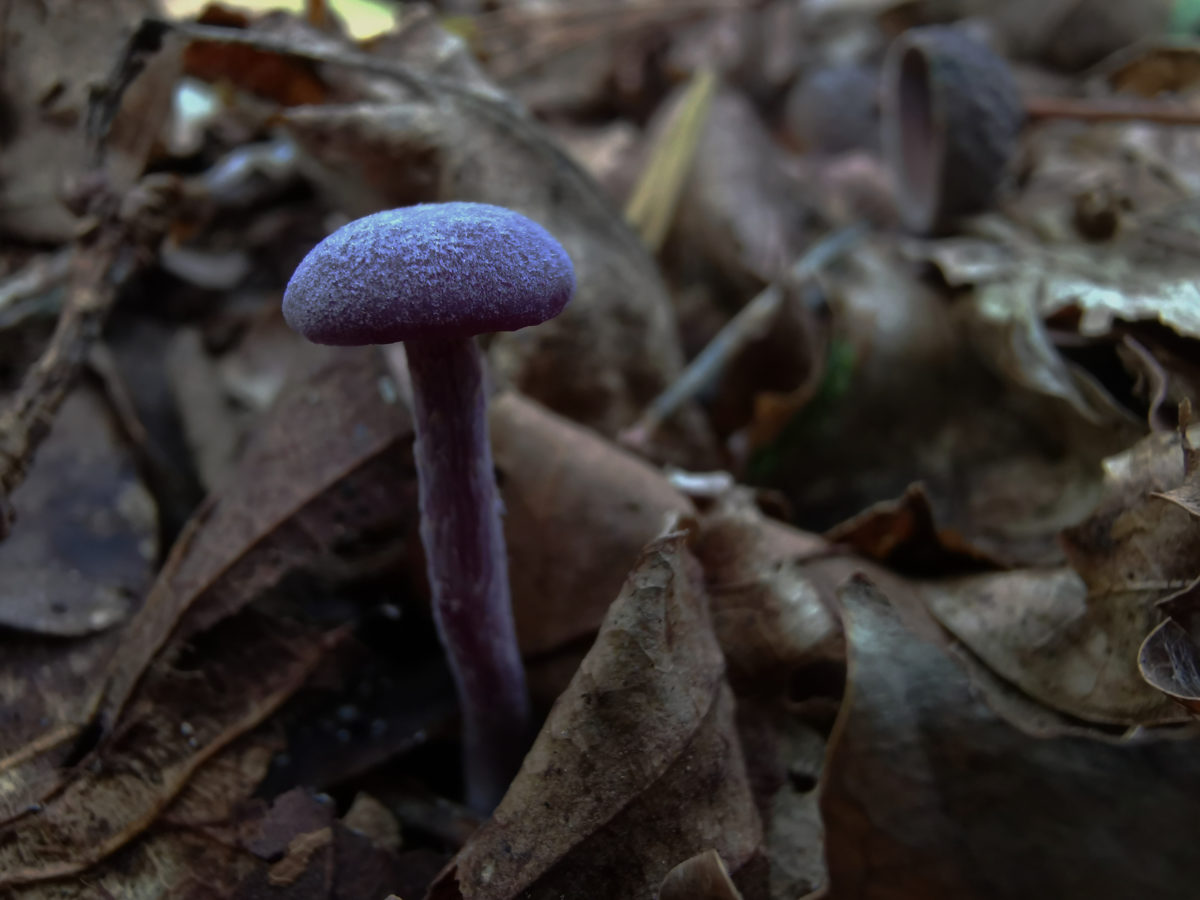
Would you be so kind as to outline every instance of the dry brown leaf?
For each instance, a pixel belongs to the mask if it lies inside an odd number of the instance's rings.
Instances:
[[[81,5],[70,0],[14,0],[6,4],[0,31],[0,55],[5,60],[0,76],[0,92],[5,98],[4,146],[0,158],[0,232],[32,241],[60,242],[71,238],[76,221],[61,199],[66,178],[80,174],[87,160],[84,126],[90,90],[108,75],[123,39],[132,31],[138,20],[154,11],[150,0],[98,0]],[[164,107],[141,121],[143,139],[152,140],[167,111]],[[148,98],[131,95],[126,101],[132,105]],[[154,86],[145,81],[140,88]]]
[[[325,102],[331,92],[310,62],[263,51],[247,46],[194,40],[184,54],[184,71],[193,78],[214,82],[226,82],[248,92],[286,106]],[[214,4],[206,8],[198,19],[201,24],[243,29],[250,25],[249,17],[238,11]]]
[[[747,292],[744,298],[777,278],[799,256],[805,241],[806,209],[796,183],[786,173],[778,146],[773,142],[754,105],[741,92],[728,87],[718,91],[712,102],[692,167],[664,253],[668,259],[681,258],[686,266],[702,259],[721,278]],[[675,104],[667,101],[658,113],[669,121]]]
[[[493,400],[490,417],[495,462],[505,507],[505,531],[517,628],[524,653],[544,653],[596,630],[645,544],[658,534],[671,516],[693,514],[693,506],[659,472],[616,445],[514,393],[505,392]]]
[[[658,900],[742,900],[742,895],[733,882],[719,854],[711,848],[679,864],[668,873],[659,889]]]
[[[1147,636],[1138,654],[1139,669],[1147,683],[1171,698],[1194,714],[1200,713],[1200,647],[1186,628],[1172,618],[1162,623]]]
[[[1087,520],[1063,533],[1062,542],[1070,563],[1083,578],[1092,594],[1127,592],[1138,595],[1148,605],[1190,584],[1200,572],[1197,560],[1200,553],[1200,521],[1186,509],[1161,497],[1185,484],[1186,450],[1177,434],[1152,434],[1126,452],[1105,461],[1105,496]]]
[[[696,563],[686,550],[682,533],[658,538],[646,550],[609,613],[593,648],[551,712],[514,782],[489,823],[476,832],[431,890],[431,899],[575,896],[601,883],[611,896],[652,898],[672,865],[707,848],[716,848],[736,875],[758,853],[762,830],[747,781],[733,719],[733,697],[723,678],[723,658],[712,631]]]
[[[910,575],[937,575],[1002,568],[1003,564],[972,544],[955,531],[938,527],[924,487],[920,483],[910,486],[898,500],[877,503],[861,513],[827,531],[824,537],[831,542],[846,545],[865,557]]]
[[[1176,707],[1144,683],[1137,670],[1137,653],[1147,632],[1159,621],[1160,613],[1142,596],[1133,592],[1091,593],[1078,574],[1069,568],[1030,569],[925,582],[914,586],[935,618],[997,674],[1048,707],[1086,721],[1130,725],[1150,725],[1176,721],[1183,717]]]
[[[740,693],[743,689],[759,693],[773,685],[786,687],[790,673],[816,660],[840,657],[841,635],[834,604],[835,576],[827,581],[810,563],[830,557],[830,546],[818,536],[803,533],[763,516],[745,493],[738,491],[727,496],[703,517],[695,549],[704,571],[711,602],[714,627],[727,660],[731,681]]]
[[[116,433],[99,396],[81,387],[68,398],[26,481],[12,498],[21,524],[0,547],[0,622],[4,627],[0,668],[0,694],[4,699],[0,730],[0,822],[16,815],[52,792],[63,778],[60,768],[89,719],[103,688],[102,673],[121,639],[115,626],[131,614],[151,577],[157,543],[154,502],[139,479],[135,463]]]
[[[203,675],[156,661],[113,732],[41,807],[6,825],[0,838],[0,887],[75,875],[116,851],[144,831],[180,792],[198,768],[236,738],[254,728],[298,690],[324,654],[328,641],[323,635],[302,633],[280,621],[262,620],[247,613],[206,635],[197,649],[204,655]]]
[[[1195,736],[1146,733],[1123,741],[1032,737],[1005,723],[980,702],[964,671],[940,646],[912,634],[879,591],[859,579],[843,590],[850,666],[845,702],[834,733],[821,783],[832,896],[851,896],[865,900],[1018,900],[1032,896],[1077,897],[1118,900],[1136,896],[1189,898],[1200,875],[1192,794],[1200,785]]]
[[[259,427],[234,476],[193,521],[174,549],[144,605],[125,633],[127,648],[112,669],[104,713],[111,723],[150,660],[172,639],[177,643],[231,615],[290,572],[325,568],[335,575],[339,562],[352,565],[356,544],[365,534],[386,531],[401,539],[415,531],[416,501],[411,455],[411,426],[377,355],[365,350],[330,352],[324,362],[283,396],[273,414]]]

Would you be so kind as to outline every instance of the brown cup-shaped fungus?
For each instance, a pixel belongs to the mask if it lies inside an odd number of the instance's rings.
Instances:
[[[492,810],[520,764],[530,736],[530,706],[513,621],[504,541],[487,427],[484,363],[474,335],[535,325],[559,314],[571,297],[575,284],[572,264],[562,246],[540,225],[511,210],[485,204],[456,202],[413,206],[374,214],[347,224],[323,240],[301,262],[284,292],[283,313],[289,325],[316,344],[349,345],[404,343],[412,383],[421,523],[435,621],[456,681],[462,716],[467,801],[479,811]]]
[[[894,180],[898,212],[904,227],[919,234],[944,233],[956,219],[988,208],[1003,177],[1024,120],[1024,112],[1017,86],[1006,62],[982,44],[953,27],[931,26],[908,30],[893,41],[884,64],[882,136],[885,156]]]

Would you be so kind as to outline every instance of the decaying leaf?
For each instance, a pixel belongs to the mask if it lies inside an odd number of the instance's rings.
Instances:
[[[366,537],[385,529],[401,540],[415,522],[416,506],[411,454],[411,427],[377,356],[369,352],[335,352],[305,380],[299,380],[258,430],[235,475],[197,517],[173,551],[141,611],[130,624],[124,639],[130,649],[119,658],[111,674],[104,709],[111,722],[151,659],[173,638],[177,643],[231,615],[290,572],[336,565],[339,554],[350,560]]]
[[[81,5],[70,0],[13,0],[5,5],[0,32],[0,53],[5,61],[0,74],[0,92],[5,100],[4,143],[0,156],[0,232],[32,241],[61,241],[71,238],[75,220],[61,199],[66,178],[80,174],[87,160],[84,125],[90,89],[110,71],[116,49],[141,17],[152,12],[153,4],[145,0],[99,0]],[[144,128],[142,140],[153,140],[156,126],[148,119],[140,123]],[[142,83],[142,89],[170,82],[167,73],[158,72],[158,78]],[[164,106],[155,117],[160,125],[166,111]],[[130,98],[130,102],[144,102],[146,98]]]
[[[707,850],[679,864],[668,873],[659,889],[658,900],[742,900],[742,896],[733,882],[719,854],[714,850]]]
[[[64,776],[60,769],[87,724],[103,688],[103,671],[122,641],[117,627],[132,613],[151,576],[156,548],[154,503],[140,481],[133,461],[117,437],[100,398],[82,387],[70,396],[27,479],[13,497],[21,526],[0,547],[0,624],[4,625],[0,667],[0,822],[23,812],[55,790]]]
[[[942,574],[998,568],[1002,564],[952,530],[938,528],[926,493],[922,485],[917,484],[909,487],[899,500],[877,503],[827,532],[825,537],[831,542],[847,545],[860,554],[897,570],[912,574]]]
[[[1138,666],[1147,683],[1168,696],[1195,714],[1200,712],[1200,647],[1187,629],[1172,618],[1163,622],[1148,635],[1140,649],[1138,657]]]
[[[685,548],[683,534],[669,534],[649,545],[608,615],[594,646],[554,707],[495,816],[472,837],[431,891],[430,898],[545,898],[574,895],[600,883],[614,896],[652,898],[673,865],[709,847],[717,850],[735,875],[758,853],[762,830],[746,778],[733,719],[733,697],[723,678],[723,660],[711,628],[696,564]]]
[[[736,89],[725,87],[715,94],[698,147],[687,188],[682,197],[665,253],[691,254],[690,266],[702,259],[721,279],[750,292],[777,279],[802,251],[808,213],[797,186],[781,163],[779,150],[771,140],[755,107]],[[664,105],[664,116],[671,115],[671,105]]]
[[[203,644],[205,666],[201,678],[161,661],[152,666],[111,736],[104,740],[85,765],[74,771],[58,792],[23,817],[7,824],[0,839],[0,887],[75,875],[119,849],[143,831],[180,791],[198,768],[236,738],[254,728],[302,685],[326,651],[324,636],[285,628],[282,622],[243,616],[206,635]]]
[[[14,495],[13,506],[21,525],[0,547],[0,624],[8,628],[61,637],[78,637],[112,628],[131,613],[135,600],[148,585],[157,549],[154,502],[140,481],[134,461],[121,443],[99,396],[83,388],[73,393],[60,411],[54,431],[43,446],[27,479]]]
[[[660,532],[670,517],[693,514],[692,504],[657,471],[616,445],[512,392],[505,392],[493,400],[490,418],[495,461],[505,506],[505,528],[518,633],[523,651],[530,655],[554,649],[596,630],[645,544]]]
[[[1161,616],[1143,595],[1132,592],[1092,593],[1077,573],[1069,568],[1032,569],[931,581],[916,587],[934,617],[996,673],[1051,708],[1086,721],[1132,725],[1149,725],[1180,720],[1178,708],[1147,686],[1137,671],[1137,653],[1144,637]]]
[[[785,690],[791,673],[808,663],[841,655],[840,629],[833,603],[836,573],[827,579],[813,561],[829,559],[830,546],[819,537],[801,532],[765,517],[743,492],[732,492],[704,516],[694,550],[703,567],[712,607],[713,623],[728,664],[733,685],[756,693]]]
[[[884,596],[865,580],[857,580],[843,590],[850,669],[845,702],[833,736],[821,785],[832,895],[893,900],[936,900],[940,898],[1006,900],[1032,896],[1123,898],[1133,896],[1190,897],[1200,869],[1194,849],[1195,825],[1190,793],[1200,785],[1194,734],[1144,734],[1124,740],[1029,736],[997,717],[975,696],[965,672],[942,648],[911,633]]]
[[[1177,503],[1171,502],[1163,496],[1186,485],[1185,449],[1178,434],[1156,434],[1148,436],[1128,451],[1104,461],[1105,495],[1095,510],[1085,521],[1063,533],[1063,545],[1072,566],[1080,573],[1092,593],[1131,592],[1149,605],[1189,585],[1200,573],[1196,560],[1200,547],[1200,521]]]

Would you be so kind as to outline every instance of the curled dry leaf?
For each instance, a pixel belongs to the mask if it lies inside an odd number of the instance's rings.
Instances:
[[[1105,461],[1105,494],[1089,518],[1062,533],[1062,543],[1072,568],[1031,569],[922,583],[916,587],[934,616],[996,673],[1047,706],[1086,721],[1143,726],[1181,719],[1179,708],[1147,685],[1136,667],[1143,640],[1162,618],[1155,604],[1192,582],[1199,573],[1196,561],[1200,546],[1200,522],[1184,508],[1163,498],[1172,491],[1190,492],[1193,475],[1185,472],[1192,457],[1178,435],[1151,435],[1127,452]]]
[[[590,653],[552,710],[514,782],[489,823],[476,832],[431,889],[430,898],[545,898],[576,895],[600,883],[611,896],[652,898],[673,864],[712,847],[727,861],[735,877],[758,854],[762,828],[747,781],[734,721],[733,697],[723,677],[723,660],[708,619],[707,602],[696,565],[679,533],[664,536],[648,546],[609,613]]]
[[[668,873],[659,889],[658,900],[742,900],[742,895],[733,882],[719,854],[711,848],[679,864]]]
[[[1086,721],[1130,725],[1150,725],[1180,720],[1180,710],[1145,683],[1137,670],[1138,651],[1144,637],[1160,618],[1152,604],[1135,592],[1091,593],[1077,573],[1068,568],[1022,570],[932,581],[915,586],[933,616],[991,669],[1044,705]]]
[[[492,401],[490,419],[494,457],[505,508],[505,529],[517,627],[522,649],[527,654],[546,652],[596,630],[646,543],[661,532],[670,517],[693,515],[693,506],[656,469],[594,433],[556,415],[513,392],[505,392]]]
[[[1194,851],[1195,821],[1192,793],[1200,787],[1195,735],[1146,735],[1124,740],[1033,737],[1009,725],[983,705],[962,668],[936,644],[914,635],[880,592],[860,578],[843,589],[849,662],[847,693],[831,743],[821,788],[832,896],[852,896],[866,900],[1015,900],[1032,896],[1084,897],[1117,900],[1134,896],[1189,898],[1200,875],[1200,863]]]
[[[411,453],[411,423],[386,379],[381,361],[372,352],[331,351],[307,378],[297,381],[258,430],[235,473],[223,490],[212,496],[178,542],[142,608],[125,632],[125,651],[113,666],[105,701],[106,718],[111,724],[147,665],[170,640],[176,645],[237,611],[290,572],[326,569],[335,576],[340,565],[353,567],[356,548],[365,535],[387,532],[401,540],[413,531],[417,513]]]
[[[1173,618],[1163,622],[1148,635],[1141,647],[1138,656],[1138,665],[1142,675],[1148,684],[1170,697],[1194,714],[1200,714],[1200,647],[1189,631]]]
[[[7,823],[0,835],[0,887],[76,875],[122,847],[147,828],[180,792],[199,767],[234,740],[254,728],[298,690],[326,652],[326,637],[246,614],[226,624],[203,641],[203,675],[159,661],[152,666],[113,732],[101,742],[86,764],[72,771],[56,794],[23,817]]]
[[[787,683],[789,673],[814,660],[839,657],[841,650],[840,628],[834,606],[835,575],[827,580],[808,565],[815,559],[829,559],[830,547],[822,538],[801,532],[763,516],[744,491],[727,494],[702,520],[694,551],[703,566],[711,602],[713,623],[729,667],[730,679],[737,689],[757,692]]]
[[[828,531],[825,536],[831,542],[846,545],[862,555],[897,570],[912,574],[935,575],[1000,568],[1003,564],[972,544],[955,531],[938,527],[925,489],[920,483],[910,486],[898,500],[880,502]]]
[[[1137,594],[1147,605],[1189,585],[1200,572],[1196,562],[1200,549],[1200,520],[1186,508],[1186,496],[1195,489],[1196,471],[1188,471],[1189,449],[1176,434],[1156,434],[1147,437],[1127,451],[1104,461],[1105,495],[1091,516],[1077,526],[1064,531],[1062,541],[1070,563],[1080,573],[1092,594],[1126,592]],[[1184,504],[1169,501],[1184,498]]]

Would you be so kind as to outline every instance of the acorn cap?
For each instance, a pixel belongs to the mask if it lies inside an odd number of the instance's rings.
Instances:
[[[911,230],[926,235],[945,231],[955,218],[987,209],[1013,155],[1025,112],[1018,88],[1006,61],[956,27],[931,26],[907,30],[892,43],[883,67],[883,141],[886,160],[894,178],[898,210],[903,224]]]
[[[464,338],[483,333],[514,330],[543,322],[562,311],[575,289],[574,269],[564,249],[542,226],[514,211],[489,204],[454,202],[416,205],[373,214],[351,222],[329,235],[308,253],[294,272],[283,297],[283,316],[290,326],[314,343],[334,345],[384,344],[411,340]]]

